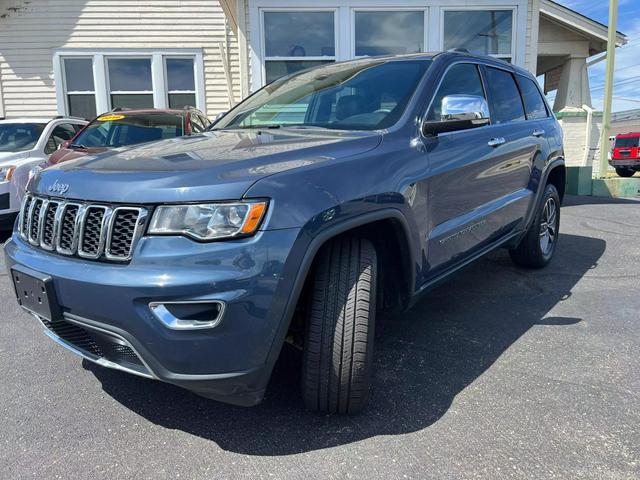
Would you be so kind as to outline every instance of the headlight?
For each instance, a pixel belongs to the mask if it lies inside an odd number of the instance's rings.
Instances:
[[[176,234],[189,236],[197,240],[211,240],[251,235],[256,231],[267,209],[267,202],[261,201],[250,201],[248,202],[161,206],[156,208],[149,227],[149,234],[164,235]]]
[[[15,169],[15,166],[11,165],[9,166],[4,166],[0,167],[0,181],[9,181],[11,178]]]

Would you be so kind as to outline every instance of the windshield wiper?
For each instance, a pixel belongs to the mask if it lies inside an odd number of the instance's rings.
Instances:
[[[70,145],[69,143],[69,147],[75,149],[88,149],[88,147],[82,144],[71,143]]]
[[[265,124],[263,125],[251,125],[241,126],[237,125],[219,128],[212,128],[211,131],[220,130],[228,130],[257,129],[257,130],[264,129],[279,129],[288,126],[284,124]]]

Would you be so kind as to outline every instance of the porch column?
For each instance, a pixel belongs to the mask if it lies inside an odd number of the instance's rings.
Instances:
[[[586,62],[586,57],[571,55],[563,65],[557,92],[553,109],[556,113],[565,110],[582,110],[582,105],[592,106]]]

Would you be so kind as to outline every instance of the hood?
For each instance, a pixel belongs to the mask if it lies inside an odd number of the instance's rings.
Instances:
[[[349,132],[320,129],[283,129],[276,130],[236,130],[208,132],[200,135],[174,138],[158,142],[116,149],[97,155],[87,155],[71,161],[65,161],[43,171],[31,180],[29,190],[47,195],[50,186],[56,182],[69,186],[64,196],[70,199],[137,204],[150,203],[232,200],[241,198],[251,185],[262,178],[296,168],[303,168],[366,152],[378,146],[383,136],[377,132]]]
[[[51,154],[48,161],[50,165],[55,165],[59,163],[72,160],[89,155],[95,155],[106,151],[109,149],[106,147],[93,147],[85,149],[62,148]]]
[[[0,152],[0,165],[12,162],[10,161],[22,160],[29,157],[31,151],[25,151],[21,152]]]

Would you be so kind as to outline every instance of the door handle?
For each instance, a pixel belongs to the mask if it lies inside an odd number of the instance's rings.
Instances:
[[[497,138],[493,138],[488,141],[488,145],[491,147],[496,147],[498,146],[506,143],[506,141],[504,137],[495,137]]]
[[[533,136],[538,137],[542,137],[545,133],[546,132],[542,129],[535,129],[532,134]]]

